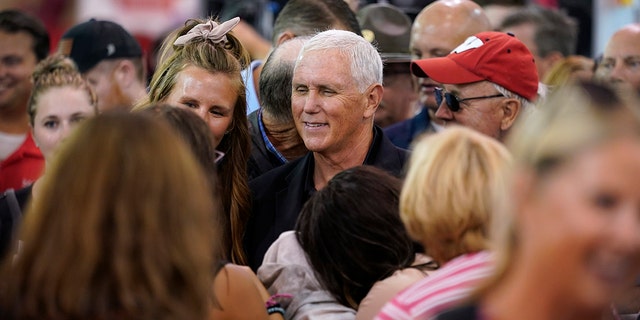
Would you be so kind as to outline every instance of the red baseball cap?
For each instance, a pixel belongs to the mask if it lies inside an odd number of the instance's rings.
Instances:
[[[510,33],[496,32],[491,31],[479,33],[466,39],[464,43],[460,45],[445,57],[416,60],[411,63],[412,73],[419,77],[428,77],[440,83],[447,84],[463,84],[486,80],[497,84],[525,98],[530,101],[534,101],[537,95],[538,83],[538,75],[533,56],[524,44]]]

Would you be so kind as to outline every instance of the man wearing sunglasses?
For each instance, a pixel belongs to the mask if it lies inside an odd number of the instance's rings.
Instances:
[[[503,140],[506,134],[520,114],[533,107],[533,102],[537,99],[538,75],[533,56],[524,44],[511,34],[496,32],[481,32],[469,38],[445,57],[413,61],[411,68],[413,73],[419,77],[429,77],[443,86],[434,92],[438,106],[435,116],[447,125],[456,124],[469,127],[499,140]]]

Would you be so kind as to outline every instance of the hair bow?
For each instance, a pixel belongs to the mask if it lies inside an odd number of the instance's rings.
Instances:
[[[201,38],[212,41],[214,43],[226,43],[227,39],[226,34],[234,28],[239,23],[240,19],[238,16],[223,23],[218,24],[212,20],[210,20],[205,23],[199,24],[195,26],[185,34],[179,37],[174,41],[173,45],[178,46],[184,46],[186,43],[195,38]]]

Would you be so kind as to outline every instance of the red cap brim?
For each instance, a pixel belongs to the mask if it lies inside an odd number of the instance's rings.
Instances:
[[[484,78],[477,75],[462,67],[448,57],[441,57],[439,58],[435,58],[416,60],[411,63],[411,70],[413,74],[419,77],[428,77],[439,83],[448,84],[459,84],[470,83],[485,80]]]

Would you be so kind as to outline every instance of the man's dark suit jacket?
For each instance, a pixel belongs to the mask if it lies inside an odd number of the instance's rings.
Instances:
[[[244,248],[249,260],[249,266],[255,271],[262,263],[263,257],[269,247],[283,231],[293,230],[300,211],[305,203],[315,191],[313,179],[314,161],[313,153],[311,152],[301,158],[274,169],[248,183],[252,193],[252,214],[246,227],[244,239]],[[395,147],[384,134],[380,128],[374,127],[374,139],[363,164],[377,167],[399,177],[401,174],[408,156],[408,151]]]
[[[251,180],[265,173],[270,170],[283,164],[277,156],[267,149],[259,127],[258,113],[261,110],[256,110],[248,115],[249,125],[249,130],[251,138],[251,154],[248,163],[247,171],[249,180]]]
[[[410,149],[414,139],[425,132],[435,132],[427,108],[423,107],[421,112],[416,115],[412,118],[397,123],[385,128],[384,132],[393,144],[400,148],[406,149]]]

